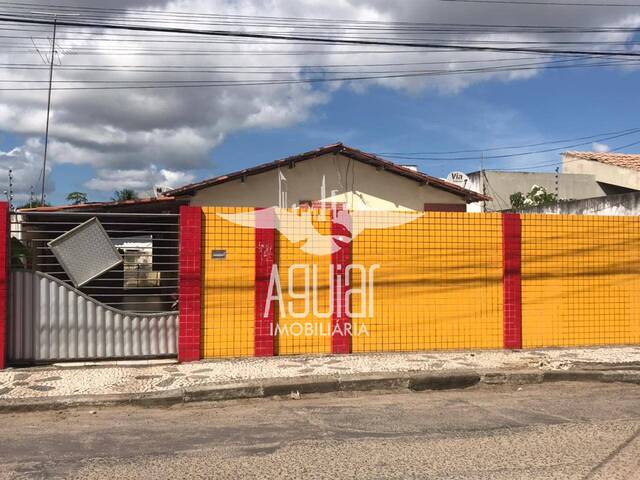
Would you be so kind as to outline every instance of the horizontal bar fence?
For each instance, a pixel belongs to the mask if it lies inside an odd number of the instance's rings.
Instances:
[[[83,212],[14,212],[9,214],[8,231],[11,245],[10,306],[7,337],[8,359],[13,365],[70,360],[97,360],[115,358],[140,358],[176,356],[178,351],[179,219],[178,214],[146,214]],[[62,265],[48,244],[94,217],[98,220],[122,259],[120,263],[78,287],[68,274],[68,264]],[[93,262],[90,252],[82,261]],[[91,248],[85,239],[82,248]],[[102,251],[95,251],[97,257]]]
[[[45,273],[75,287],[63,267],[49,247],[48,243],[88,220],[94,217],[98,219],[113,242],[130,240],[130,245],[118,247],[124,262],[79,288],[79,291],[100,302],[130,312],[157,312],[177,309],[179,260],[178,253],[179,214],[148,214],[85,212],[21,212],[11,214],[10,230],[13,246],[12,262],[14,267]]]

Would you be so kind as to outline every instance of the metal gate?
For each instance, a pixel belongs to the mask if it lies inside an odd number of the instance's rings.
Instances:
[[[173,214],[66,212],[23,212],[11,214],[11,263],[8,332],[8,361],[17,364],[72,360],[123,359],[176,356],[177,350],[178,314],[178,259],[179,215]],[[68,265],[62,265],[49,243],[92,219],[98,220],[121,259],[119,264],[78,286],[70,275]]]

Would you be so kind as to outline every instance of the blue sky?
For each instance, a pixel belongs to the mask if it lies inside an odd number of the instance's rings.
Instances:
[[[262,129],[231,136],[213,152],[211,168],[198,171],[200,176],[209,176],[298,153],[326,144],[339,141],[369,152],[451,151],[528,144],[639,127],[640,96],[637,91],[640,71],[630,72],[608,69],[604,70],[579,70],[547,71],[531,79],[511,82],[493,81],[473,86],[457,94],[439,94],[431,92],[411,95],[377,87],[360,94],[345,88],[328,104],[317,109],[309,120],[292,128],[268,130]],[[479,168],[480,156],[476,160],[450,162],[418,161],[421,171],[443,177],[452,170],[472,171]],[[545,153],[512,159],[486,161],[485,168],[524,168],[528,165],[559,161],[559,153]],[[624,145],[640,138],[640,134],[610,141],[610,146]]]
[[[617,69],[580,69],[543,72],[534,78],[509,82],[495,81],[474,85],[460,93],[444,94],[429,91],[414,95],[374,86],[361,93],[345,86],[326,104],[314,108],[307,119],[293,126],[282,128],[253,128],[230,134],[211,153],[209,165],[195,170],[196,178],[206,178],[308,150],[337,141],[371,152],[449,151],[534,143],[639,127],[640,97],[638,90],[640,71],[624,71]],[[84,184],[94,176],[94,169],[88,165],[55,165],[50,178],[56,187],[50,201],[63,204],[66,193],[75,190],[87,191]],[[443,177],[452,170],[472,171],[479,169],[480,159],[469,161],[415,161],[423,172]],[[525,168],[529,165],[558,161],[558,153],[553,152],[511,159],[486,161],[485,168]],[[2,132],[0,149],[5,150],[22,141],[21,137]],[[609,141],[611,149],[640,139],[640,134]],[[89,191],[91,200],[107,200],[108,192]],[[626,151],[640,151],[640,146]]]
[[[368,152],[450,151],[536,143],[640,127],[639,69],[603,68],[546,70],[478,76],[462,75],[362,83],[357,85],[309,85],[180,89],[58,92],[53,93],[48,201],[62,204],[67,193],[76,190],[87,192],[90,200],[107,200],[116,188],[129,187],[143,192],[159,182],[173,187],[298,153],[338,141]],[[522,7],[494,8],[430,1],[385,2],[381,0],[343,0],[329,5],[319,0],[282,1],[268,0],[209,1],[183,0],[195,12],[202,11],[259,14],[268,9],[271,16],[396,21],[420,21],[503,24],[640,26],[640,17],[625,9],[599,9],[596,16],[591,9]],[[178,63],[193,66],[256,65],[263,68],[282,63],[301,70],[305,64],[404,62],[445,59],[455,69],[459,61],[505,62],[504,54],[414,52],[392,56],[371,54],[345,56],[336,48],[326,48],[310,58],[304,56],[216,55],[190,58],[177,54],[166,57],[118,57],[110,54],[61,57],[62,66],[84,63],[99,66],[140,62],[152,67]],[[24,200],[31,184],[37,184],[41,164],[46,92],[17,93],[0,91],[0,184],[6,188],[6,168],[14,168],[17,194]],[[416,163],[425,173],[445,177],[451,170],[474,171],[480,167],[480,155],[463,155],[474,157],[466,161],[428,161],[396,160],[400,163]],[[485,161],[485,168],[519,168],[559,161],[558,151],[523,157]],[[88,73],[80,79],[61,68],[55,78],[82,82],[105,78],[132,78],[139,73]],[[84,40],[62,30],[59,40],[68,51],[94,46],[102,38]],[[176,10],[165,0],[118,0],[121,8],[141,8],[140,4]],[[19,55],[0,52],[0,62],[41,62],[34,51]],[[21,76],[13,71],[4,71],[4,79],[16,74],[15,82],[45,78],[46,70]],[[640,133],[605,142],[612,149],[640,139]],[[123,48],[143,48],[138,40],[124,36]],[[628,41],[633,37],[613,33],[602,40]],[[97,1],[74,2],[81,6],[102,5]],[[525,40],[546,41],[544,36],[529,35]],[[464,39],[487,41],[482,33]],[[523,39],[519,34],[509,34],[501,40]],[[582,41],[597,38],[592,35],[570,37]],[[287,46],[294,52],[309,46]],[[199,73],[181,78],[202,78]],[[576,149],[590,150],[590,144]],[[640,151],[640,145],[626,151]]]

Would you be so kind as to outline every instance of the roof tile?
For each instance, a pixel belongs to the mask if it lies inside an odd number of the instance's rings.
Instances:
[[[585,160],[589,160],[616,166],[633,170],[640,171],[640,154],[613,153],[609,152],[588,152],[568,151],[563,153],[563,155]]]

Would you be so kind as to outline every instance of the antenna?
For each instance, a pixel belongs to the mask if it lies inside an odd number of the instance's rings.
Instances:
[[[49,127],[50,119],[52,84],[54,63],[56,52],[55,48],[57,25],[57,16],[76,16],[79,14],[69,13],[46,12],[38,11],[33,11],[30,13],[37,15],[45,15],[53,16],[53,28],[51,50],[51,56],[49,60],[49,79],[46,120],[45,135],[43,161],[42,174],[41,205],[44,205],[45,193],[46,169],[48,146]]]

